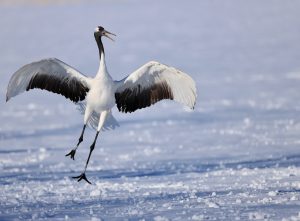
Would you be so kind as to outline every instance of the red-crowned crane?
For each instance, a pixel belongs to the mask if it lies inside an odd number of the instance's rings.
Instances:
[[[119,111],[124,112],[133,112],[139,109],[147,107],[163,99],[171,99],[194,109],[196,98],[196,88],[194,80],[188,75],[176,69],[154,61],[148,62],[120,81],[114,81],[107,71],[104,49],[102,41],[102,35],[112,40],[112,37],[116,35],[109,32],[99,25],[94,32],[94,36],[98,46],[100,59],[99,69],[95,77],[91,78],[84,75],[72,67],[61,61],[55,58],[45,59],[25,65],[15,72],[11,78],[8,85],[6,97],[6,101],[15,96],[25,91],[36,88],[43,89],[62,95],[79,105],[84,113],[84,123],[82,131],[77,144],[66,156],[70,156],[73,160],[77,149],[79,145],[83,140],[84,132],[87,124],[95,128],[97,132],[93,142],[91,146],[84,170],[79,176],[73,177],[80,181],[83,179],[90,183],[86,177],[85,173],[98,136],[101,129],[108,128],[113,128],[119,125],[112,115],[111,110],[116,104]]]

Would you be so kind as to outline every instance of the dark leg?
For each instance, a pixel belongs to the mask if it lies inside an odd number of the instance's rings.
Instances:
[[[78,176],[74,177],[72,177],[72,178],[78,179],[78,182],[82,180],[82,179],[89,183],[90,184],[92,183],[89,181],[88,180],[86,177],[85,173],[90,159],[92,153],[95,147],[96,142],[99,132],[100,131],[97,131],[94,141],[90,147],[90,150],[88,158],[86,163],[85,168],[82,174]]]
[[[86,124],[84,124],[80,137],[78,142],[75,148],[73,149],[67,154],[64,156],[70,156],[72,160],[73,159],[74,161],[74,157],[77,149],[80,144],[83,140],[83,137],[86,126]]]

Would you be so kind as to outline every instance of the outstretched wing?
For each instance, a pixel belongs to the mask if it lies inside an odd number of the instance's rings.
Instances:
[[[6,101],[15,96],[25,91],[36,88],[43,89],[47,90],[54,93],[60,94],[73,101],[73,102],[77,102],[85,99],[85,97],[90,87],[90,79],[79,72],[70,66],[59,60],[55,58],[50,58],[28,64],[24,66],[14,73],[10,80],[8,85],[6,97]]]
[[[167,66],[154,61],[152,61],[147,63],[122,80],[114,83],[117,85],[115,96],[118,109],[122,112],[134,112],[135,110],[147,107],[163,99],[167,99],[174,100],[191,108],[194,108],[196,97],[196,88],[194,80],[188,75],[172,67]]]

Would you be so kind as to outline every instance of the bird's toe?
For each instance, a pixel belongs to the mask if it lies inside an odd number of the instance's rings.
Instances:
[[[91,184],[91,183],[87,178],[85,174],[86,173],[82,173],[81,175],[73,177],[71,178],[78,179],[78,182],[82,180],[84,180],[88,183]]]
[[[64,156],[70,156],[70,158],[74,160],[75,159],[74,156],[75,158],[76,149],[72,149],[69,153]]]

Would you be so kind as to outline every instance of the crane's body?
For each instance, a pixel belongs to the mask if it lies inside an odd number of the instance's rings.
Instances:
[[[150,61],[120,81],[114,81],[107,71],[104,49],[102,41],[102,35],[112,40],[111,35],[115,35],[105,30],[102,26],[98,26],[94,32],[94,36],[98,46],[100,60],[98,72],[94,78],[87,77],[75,69],[61,61],[55,58],[46,59],[28,64],[19,69],[11,78],[7,90],[6,101],[15,96],[25,91],[36,88],[43,89],[60,94],[71,100],[80,106],[84,115],[84,123],[82,131],[77,144],[66,156],[70,156],[74,160],[75,154],[78,147],[83,140],[85,129],[88,124],[96,129],[96,136],[90,148],[89,155],[84,170],[79,176],[73,177],[79,181],[83,179],[90,183],[86,177],[85,173],[99,134],[102,129],[113,128],[119,125],[112,115],[111,110],[116,104],[120,112],[133,112],[139,109],[147,107],[163,99],[171,99],[190,107],[194,108],[196,97],[196,88],[195,83],[190,76],[174,68],[159,63],[154,61]]]
[[[106,111],[110,111],[115,105],[115,97],[116,87],[114,82],[112,78],[109,74],[106,67],[104,54],[100,57],[102,57],[100,64],[99,69],[96,75],[91,82],[90,87],[90,89],[86,96],[86,108],[84,116],[84,124],[87,124],[87,122],[90,116],[93,112],[94,111],[99,114]],[[102,129],[101,128],[100,129],[98,125],[98,130]]]

